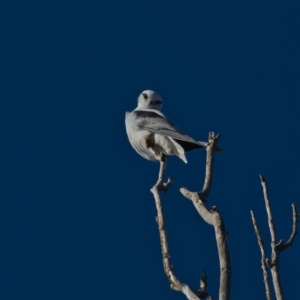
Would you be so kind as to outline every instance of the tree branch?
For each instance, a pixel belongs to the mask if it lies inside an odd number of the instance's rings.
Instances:
[[[206,170],[206,174],[203,188],[201,192],[192,192],[185,188],[181,188],[180,191],[185,197],[192,201],[196,209],[205,222],[214,227],[219,257],[220,267],[220,279],[219,296],[219,300],[226,300],[230,299],[231,279],[231,266],[230,259],[229,250],[226,237],[227,233],[222,217],[216,206],[212,207],[209,212],[204,203],[207,199],[211,188],[213,176],[214,152],[222,150],[216,146],[219,139],[219,135],[215,136],[213,132],[209,132],[209,140],[207,148]]]
[[[213,175],[214,155],[215,152],[218,147],[217,146],[218,141],[220,137],[219,135],[215,136],[213,132],[209,132],[209,140],[207,148],[207,149],[206,169],[205,174],[206,174],[202,191],[200,193],[202,201],[206,201],[206,199],[208,196],[212,185]]]
[[[266,258],[265,254],[264,243],[259,229],[257,225],[255,217],[253,212],[252,210],[250,211],[252,218],[252,220],[254,228],[258,241],[259,246],[261,251],[261,261],[263,273],[263,279],[265,286],[266,296],[267,300],[271,300],[272,299],[268,281],[268,277],[266,263]]]
[[[167,277],[171,284],[171,287],[173,290],[180,291],[186,295],[187,299],[192,300],[198,300],[203,298],[207,296],[207,292],[204,290],[194,291],[187,285],[180,282],[176,277],[174,273],[174,267],[171,265],[167,239],[166,228],[164,220],[163,208],[161,199],[160,192],[166,193],[169,187],[173,183],[170,177],[166,183],[163,182],[166,165],[166,160],[163,156],[160,162],[160,167],[158,179],[157,183],[152,187],[151,192],[153,193],[157,210],[157,215],[156,220],[158,224],[161,245],[163,264],[164,271]]]
[[[270,230],[271,238],[271,243],[275,245],[276,243],[276,233],[274,224],[273,220],[273,216],[272,211],[270,205],[270,201],[268,195],[268,189],[266,180],[261,174],[260,176],[261,182],[263,189],[263,193],[265,201],[266,209],[268,217],[268,222]]]
[[[288,241],[284,244],[283,242],[282,246],[283,247],[279,249],[279,251],[283,251],[289,247],[292,246],[294,240],[297,234],[298,234],[297,225],[299,217],[299,214],[298,214],[296,205],[293,202],[292,204],[293,218],[293,222],[292,231],[291,235]]]
[[[263,193],[268,217],[268,221],[271,237],[272,260],[271,263],[266,258],[266,262],[269,267],[270,267],[276,298],[278,300],[284,300],[283,290],[282,288],[279,271],[279,255],[280,253],[276,244],[276,233],[274,224],[272,211],[270,205],[270,201],[268,195],[268,191],[266,179],[262,176],[260,175],[261,182],[263,189]],[[282,242],[282,240],[279,244],[279,246]]]
[[[292,232],[290,237],[287,243],[285,243],[281,239],[277,244],[276,239],[276,234],[272,211],[271,209],[266,179],[260,175],[261,183],[263,188],[263,192],[268,218],[268,223],[270,231],[271,236],[271,240],[272,258],[271,262],[267,259],[265,260],[266,264],[271,270],[271,271],[276,298],[278,300],[283,300],[284,298],[283,290],[281,284],[280,276],[279,271],[279,259],[280,253],[292,245],[297,233],[297,226],[299,215],[297,211],[295,204],[292,204],[293,217],[293,221]]]

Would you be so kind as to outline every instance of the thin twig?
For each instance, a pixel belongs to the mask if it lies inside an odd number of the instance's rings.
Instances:
[[[272,210],[271,211],[270,201],[268,195],[268,189],[266,180],[261,174],[260,176],[261,182],[263,189],[263,193],[265,201],[266,209],[268,217],[268,222],[270,230],[271,238],[271,243],[275,245],[276,243],[276,232],[274,224]]]
[[[257,236],[258,242],[261,252],[261,261],[263,273],[263,279],[265,286],[266,296],[267,300],[271,300],[272,299],[268,281],[268,277],[266,263],[266,258],[265,254],[264,243],[259,229],[253,212],[252,210],[250,211],[252,218],[252,220],[256,236]]]
[[[299,214],[298,214],[296,205],[293,202],[292,204],[293,218],[293,222],[292,231],[291,235],[288,241],[284,244],[283,245],[282,249],[278,249],[281,251],[283,251],[289,247],[292,246],[294,240],[297,234],[298,234],[297,225],[299,217]]]
[[[215,136],[213,132],[209,132],[209,140],[207,148],[206,170],[205,174],[206,174],[202,191],[199,194],[200,197],[202,201],[206,201],[206,200],[208,196],[212,185],[213,175],[214,155],[216,149],[220,149],[217,146],[218,141],[220,137],[219,135]]]

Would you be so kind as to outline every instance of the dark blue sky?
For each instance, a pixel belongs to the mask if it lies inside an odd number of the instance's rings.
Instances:
[[[232,260],[232,299],[265,299],[260,264],[260,254],[248,210],[254,209],[269,253],[269,234],[259,178],[260,172],[268,179],[278,236],[286,241],[291,232],[291,203],[295,201],[300,211],[299,184],[299,153],[300,5],[295,1],[248,1],[232,2],[191,0],[187,1],[136,0],[132,1],[62,1],[6,1],[0,5],[0,75],[0,134],[1,138],[0,229],[0,299],[184,299],[184,295],[172,291],[163,272],[153,197],[149,190],[157,179],[158,164],[144,160],[134,152],[127,140],[124,123],[125,111],[135,109],[137,96],[145,89],[156,90],[164,99],[164,113],[195,139],[206,140],[209,130],[221,134],[220,146],[226,148],[225,153],[217,153],[214,182],[208,205],[217,205],[222,213],[229,233],[228,237]],[[187,154],[189,164],[185,164],[177,158],[169,158],[167,175],[173,177],[175,184],[164,197],[164,201],[170,251],[176,274],[180,280],[197,289],[202,269],[208,270],[209,291],[217,299],[219,273],[213,229],[202,221],[189,201],[181,196],[178,188],[185,186],[195,191],[202,188],[206,151],[198,150]],[[300,262],[299,258],[300,242],[299,237],[293,246],[281,255],[282,281],[287,300],[300,294],[299,277]]]

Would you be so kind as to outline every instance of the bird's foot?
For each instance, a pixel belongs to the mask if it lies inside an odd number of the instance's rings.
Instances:
[[[164,162],[165,160],[165,156],[164,154],[160,152],[156,152],[152,146],[153,145],[147,145],[147,147],[149,150],[153,155],[155,159],[161,162]]]
[[[154,156],[157,160],[161,162],[165,162],[165,155],[162,153],[158,153],[154,154]]]

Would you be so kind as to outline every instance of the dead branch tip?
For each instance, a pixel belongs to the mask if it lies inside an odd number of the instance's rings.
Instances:
[[[261,182],[267,183],[266,182],[265,176],[264,178],[262,175],[259,175]]]

